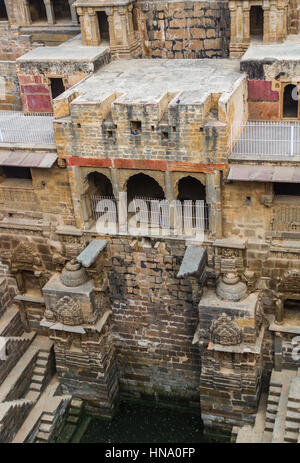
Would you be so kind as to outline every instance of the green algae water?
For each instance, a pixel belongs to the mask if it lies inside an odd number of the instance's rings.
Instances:
[[[112,421],[93,418],[80,441],[82,443],[186,443],[217,442],[217,440],[203,435],[203,428],[200,415],[167,408],[150,407],[126,402],[123,402],[119,407],[117,412]]]

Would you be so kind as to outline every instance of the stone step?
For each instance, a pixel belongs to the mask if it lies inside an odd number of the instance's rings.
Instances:
[[[53,424],[51,423],[42,423],[40,426],[40,431],[46,433],[50,433],[53,427]]]
[[[83,402],[82,400],[78,399],[72,399],[71,403],[71,407],[74,408],[82,408]]]
[[[270,386],[269,391],[269,397],[273,397],[275,396],[279,398],[280,397],[281,387],[280,385],[280,387],[274,386]],[[278,400],[279,402],[279,399]]]
[[[33,375],[32,378],[32,382],[33,382],[37,383],[42,384],[43,382],[44,377],[41,375]]]
[[[272,443],[282,443],[284,439],[285,426],[287,407],[288,397],[290,385],[290,378],[286,377],[282,386],[281,394],[275,421],[274,425]]]
[[[269,395],[267,403],[269,406],[269,404],[274,405],[278,405],[280,396]]]
[[[38,358],[46,360],[48,360],[50,355],[50,352],[46,351],[40,351],[38,355]]]
[[[286,420],[285,429],[287,431],[298,432],[300,425],[299,423],[296,423],[292,421]]]
[[[37,401],[39,397],[39,392],[37,391],[32,391],[30,389],[26,395],[26,399],[34,401]]]
[[[286,416],[288,421],[297,422],[295,423],[300,423],[300,414],[297,412],[293,412],[295,411],[288,410]]]
[[[79,420],[79,416],[70,415],[67,417],[67,421],[68,423],[77,424]]]
[[[274,426],[274,423],[267,423],[266,422],[264,431],[265,435],[267,433],[271,436],[270,441],[271,443],[272,439]]]
[[[269,392],[270,390],[270,392],[275,391],[280,392],[282,387],[282,383],[280,382],[278,381],[280,380],[276,380],[272,379],[274,380],[270,382]]]
[[[46,368],[42,367],[35,367],[33,371],[34,376],[35,375],[44,376],[46,372]]]
[[[278,404],[274,405],[276,404],[268,404],[267,409],[267,413],[274,414],[276,414],[278,409]]]
[[[299,434],[298,432],[286,432],[284,438],[284,442],[297,443]]]
[[[287,407],[289,411],[290,410],[295,412],[299,412],[300,414],[300,404],[296,402],[292,401],[289,399]]]
[[[53,417],[55,416],[48,413],[44,413],[42,417],[42,423],[50,424],[53,423],[55,417]]]
[[[70,414],[68,415],[75,416],[79,416],[81,412],[81,409],[77,408],[74,408],[71,406],[68,413]]]
[[[40,392],[42,388],[42,384],[33,382],[30,385],[30,389],[31,391],[35,391]]]
[[[47,442],[49,438],[49,434],[44,432],[40,432],[42,431],[38,432],[37,436],[37,440],[38,439],[42,441]]]
[[[276,414],[271,413],[267,411],[266,414],[266,422],[270,423],[274,423],[275,422]]]
[[[47,364],[48,364],[48,360],[38,358],[36,364],[37,367],[46,368]]]

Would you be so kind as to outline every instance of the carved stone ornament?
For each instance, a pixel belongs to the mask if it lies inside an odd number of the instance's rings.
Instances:
[[[79,303],[69,296],[65,296],[58,300],[53,310],[55,319],[59,322],[68,325],[78,325],[83,323],[83,317],[81,308]],[[48,317],[48,313],[45,313],[46,319],[50,320]]]
[[[219,279],[216,290],[216,294],[220,299],[232,301],[238,301],[244,298],[247,294],[247,286],[244,282],[240,281],[240,279],[237,273],[233,271],[234,272],[227,272],[223,277]]]
[[[12,254],[12,260],[13,264],[19,263],[20,264],[38,265],[40,264],[40,260],[37,254],[37,251],[34,244],[29,241],[25,241],[20,243],[19,244]]]
[[[222,314],[219,318],[214,320],[211,325],[210,330],[210,337],[211,341],[217,344],[226,345],[239,345],[242,341],[242,331],[240,327],[229,317],[225,314]]]
[[[65,267],[62,271],[61,277],[61,281],[65,286],[70,287],[77,287],[85,283],[89,280],[89,277],[85,269],[80,263],[75,260],[77,259],[74,259],[67,263]]]

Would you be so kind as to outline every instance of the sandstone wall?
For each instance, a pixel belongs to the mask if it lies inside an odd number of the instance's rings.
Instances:
[[[260,197],[266,194],[266,187],[264,183],[256,182],[239,182],[235,181],[227,185],[222,191],[223,231],[225,237],[233,236],[241,238],[249,238],[264,239],[267,232],[271,228],[272,210],[261,204]]]
[[[12,300],[15,294],[12,287],[11,286],[11,281],[9,278],[5,277],[0,278],[0,316],[6,311]],[[10,333],[10,336],[16,336],[17,334],[13,332],[14,333]],[[5,332],[1,334],[5,336]]]
[[[18,80],[16,72],[15,62],[11,61],[0,61],[0,75],[4,82],[5,83],[1,82],[0,101],[0,110],[18,111],[22,111],[22,105]]]
[[[213,117],[206,121],[205,116],[209,113],[211,101],[206,104],[206,115],[202,114],[202,108],[193,104],[182,106],[173,104],[167,109],[162,123],[154,122],[150,115],[146,114],[142,105],[114,105],[113,121],[109,124],[102,118],[102,106],[91,104],[85,106],[72,104],[72,121],[56,121],[54,126],[57,146],[60,157],[70,156],[74,158],[79,157],[91,158],[96,157],[105,159],[104,167],[110,167],[110,158],[137,159],[147,160],[150,169],[151,162],[160,160],[164,163],[176,161],[180,162],[199,162],[203,163],[213,161],[224,162],[225,154],[228,146],[227,127]],[[130,116],[142,122],[142,131],[132,135],[130,127]],[[138,164],[130,163],[126,167],[136,166]],[[169,133],[164,138],[163,132]],[[158,124],[157,130],[153,124]],[[58,100],[54,103],[59,104]]]
[[[228,56],[230,27],[230,17],[227,2],[222,1],[203,1],[197,2],[193,1],[177,2],[158,1],[154,2],[138,2],[137,7],[137,17],[139,34],[145,50],[146,55],[150,58],[175,58],[179,59],[186,58],[190,59],[205,58],[219,58]]]
[[[185,248],[184,242],[172,241],[161,242],[156,248],[133,248],[129,239],[113,238],[109,247],[112,269],[110,275],[110,288],[113,314],[112,330],[119,373],[121,394],[137,398],[150,398],[161,401],[176,400],[190,406],[198,406],[199,398],[200,355],[198,347],[191,344],[198,320],[199,283],[195,277],[176,279]]]
[[[51,169],[31,169],[32,179],[32,183],[24,185],[16,184],[15,187],[11,184],[8,188],[4,183],[0,185],[0,211],[5,216],[24,218],[34,220],[45,221],[45,223],[52,221],[61,224],[70,225],[74,224],[73,211],[73,206],[70,191],[67,169],[62,169],[54,165]],[[2,181],[4,177],[0,177]]]
[[[29,51],[34,47],[32,43],[30,35],[26,34],[21,34],[18,28],[9,27],[7,23],[0,24],[0,60],[5,60],[14,61],[25,53]]]

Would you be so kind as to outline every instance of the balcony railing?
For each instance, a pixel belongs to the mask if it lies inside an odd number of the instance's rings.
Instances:
[[[0,111],[0,143],[16,143],[48,145],[55,145],[55,140],[54,136],[53,123],[54,118],[50,116],[25,116],[22,112],[6,111]]]
[[[293,157],[300,156],[300,122],[281,122],[263,121],[261,122],[256,122],[236,123],[231,126],[231,154],[246,157],[251,156],[259,158],[262,157]]]

